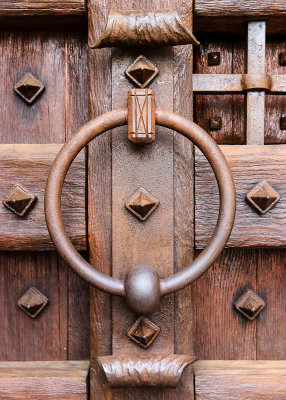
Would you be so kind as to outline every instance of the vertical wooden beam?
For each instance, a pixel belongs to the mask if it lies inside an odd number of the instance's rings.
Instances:
[[[264,144],[264,119],[265,97],[265,91],[249,91],[247,94],[247,116],[246,139],[246,144],[251,145],[257,145]],[[247,73],[251,74],[260,73],[265,73],[265,56],[266,34],[266,25],[265,21],[248,22],[247,63]]]
[[[90,263],[106,274],[111,275],[111,133],[107,133],[89,144],[88,149],[88,234],[89,256]],[[109,49],[104,49],[97,51],[91,50],[90,46],[94,44],[104,28],[110,4],[108,0],[91,0],[87,2],[88,10],[88,44],[89,88],[89,115],[90,119],[102,114],[111,110],[111,53]],[[90,399],[104,399],[108,397],[108,384],[106,387],[95,362],[97,356],[111,354],[111,297],[91,287],[90,292],[90,358],[91,362],[90,379]]]
[[[118,178],[119,174],[128,182],[128,173],[120,169],[125,162],[121,155],[127,151],[129,157],[137,157],[130,154],[132,145],[127,141],[127,128],[115,131],[111,145],[110,134],[105,134],[102,138],[89,145],[89,193],[88,197],[89,209],[89,222],[88,226],[90,262],[107,274],[123,274],[117,269],[111,270],[112,263],[116,266],[115,261],[123,262],[118,235],[122,216],[130,221],[134,217],[124,210],[124,202],[128,197],[120,195],[120,190],[126,189]],[[158,137],[157,149],[163,150],[168,157],[168,169],[164,173],[169,180],[167,192],[170,204],[161,209],[166,211],[171,238],[166,245],[166,254],[162,265],[168,264],[168,274],[185,267],[191,261],[193,250],[193,170],[192,145],[179,135],[172,136],[165,133]],[[140,354],[140,349],[126,339],[125,322],[120,321],[120,315],[128,313],[123,302],[115,297],[112,301],[112,320],[110,297],[91,288],[91,376],[90,399],[134,399],[135,394],[134,390],[110,389],[97,367],[94,359],[100,355],[126,352]],[[111,62],[110,50],[89,50],[90,86],[90,118],[126,104],[127,90],[133,86],[124,78],[124,70],[140,51],[134,52],[125,50],[113,50],[113,61]],[[160,77],[153,83],[157,96],[157,105],[172,109],[188,117],[192,117],[192,97],[191,86],[192,64],[192,46],[172,48],[141,51],[160,68]],[[175,318],[173,296],[168,296],[163,302],[162,314],[155,317],[162,326],[166,325],[163,342],[158,338],[150,351],[166,353],[166,349],[181,354],[193,354],[192,347],[190,308],[190,289],[186,289],[176,296]],[[180,1],[179,9],[176,1],[146,0],[139,5],[127,0],[111,0],[103,3],[99,0],[90,0],[88,5],[89,15],[89,45],[94,44],[104,26],[107,11],[112,8],[119,10],[132,8],[153,9],[172,7],[180,11],[180,15],[190,23],[192,16],[192,4]],[[184,396],[193,399],[193,386],[192,371],[190,367],[183,375],[182,381],[177,389],[162,389],[144,388],[135,390],[140,399],[180,399]],[[144,151],[146,158],[146,169],[151,163],[152,146]],[[139,233],[142,226],[138,221],[133,220]],[[135,261],[140,262],[143,253],[139,251]],[[127,259],[134,249],[126,248]],[[160,200],[164,203],[163,191]],[[112,254],[112,234],[114,242]],[[112,192],[114,199],[111,207]],[[152,223],[153,214],[148,222]],[[113,75],[110,73],[111,63]]]

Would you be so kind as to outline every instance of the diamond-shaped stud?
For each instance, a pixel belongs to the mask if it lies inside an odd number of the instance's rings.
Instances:
[[[262,214],[266,214],[280,199],[280,195],[268,182],[263,180],[255,185],[247,194],[246,197],[250,204],[258,210]]]
[[[37,197],[27,189],[19,184],[14,184],[11,188],[7,196],[2,202],[4,206],[5,206],[10,210],[17,215],[21,217],[25,216],[31,208],[37,199]]]
[[[131,328],[128,333],[128,337],[143,348],[148,348],[154,341],[157,337],[160,332],[160,328],[145,317],[141,316],[142,317],[139,317],[135,323]]]
[[[126,204],[126,208],[130,211],[138,218],[142,221],[145,221],[153,212],[159,204],[159,201],[156,199],[149,193],[144,189],[143,188],[139,188],[138,190],[130,199]]]
[[[126,75],[130,80],[141,88],[143,88],[147,86],[156,76],[158,74],[158,70],[156,66],[150,61],[145,57],[141,54],[134,62],[125,72]]]
[[[27,291],[19,300],[18,302],[18,306],[27,314],[32,318],[36,318],[39,314],[46,306],[48,303],[48,298],[42,293],[37,289],[34,287],[30,287]]]
[[[43,83],[30,73],[27,73],[14,87],[14,89],[19,96],[23,99],[29,104],[33,103],[39,96],[43,91],[44,87]]]
[[[251,290],[247,290],[235,303],[235,306],[237,310],[250,320],[254,320],[256,317],[261,311],[265,306],[265,302],[257,295]]]

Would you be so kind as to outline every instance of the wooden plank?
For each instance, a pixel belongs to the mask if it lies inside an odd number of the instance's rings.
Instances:
[[[240,297],[247,288],[256,291],[256,276],[257,254],[256,250],[236,249],[226,249],[218,259],[205,274],[192,285],[194,327],[192,333],[194,340],[194,346],[198,359],[256,359],[256,321],[250,322],[238,312],[236,310],[233,305],[234,301]]]
[[[174,271],[178,271],[184,268],[192,261],[194,254],[194,165],[193,146],[188,140],[178,133],[174,132],[174,247]],[[174,112],[188,118],[193,119],[193,93],[192,89],[193,55],[193,46],[190,45],[186,46],[175,46],[174,51]],[[190,311],[192,308],[192,289],[190,285],[189,287],[175,293],[174,305],[175,307],[175,354],[187,354],[191,355],[195,354],[193,336],[189,334],[193,324],[193,317]],[[177,395],[178,399],[186,397],[190,399],[194,398],[193,370],[191,366],[186,369],[181,378],[180,383],[177,389]],[[176,8],[188,27],[192,28],[193,11],[192,13],[193,1],[183,2],[177,3]],[[185,85],[180,84],[185,81]]]
[[[85,15],[85,4],[84,0],[62,0],[58,1],[54,0],[31,0],[27,1],[15,0],[9,1],[0,1],[0,17],[31,16],[63,16],[67,15],[72,16],[78,16]]]
[[[70,39],[66,39],[65,45],[66,53],[66,69],[65,73],[66,77],[66,137],[67,139],[83,125],[88,121],[88,74],[87,51],[87,37],[86,32],[74,32]],[[67,293],[68,291],[67,306],[68,311],[67,322],[68,328],[67,333],[68,337],[67,356],[68,360],[80,360],[89,359],[89,285],[76,274],[69,266],[65,264],[63,260],[59,258],[59,270],[67,273]],[[85,252],[82,256],[88,256]]]
[[[259,316],[259,322],[257,325],[257,359],[264,360],[274,359],[281,360],[286,360],[286,347],[285,349],[286,338],[285,321],[284,316],[286,304],[285,296],[286,284],[286,272],[285,268],[286,262],[286,253],[285,249],[260,249],[258,254],[257,273],[257,285],[258,293],[266,302],[266,306]]]
[[[244,142],[244,95],[228,95],[209,94],[207,95],[195,95],[195,121],[213,137],[219,144],[240,144]],[[212,42],[206,41],[201,43],[200,48],[196,47],[195,58],[195,70],[196,74],[213,74],[214,80],[221,80],[228,74],[240,74],[244,73],[245,45],[243,42],[224,42],[216,41]],[[219,52],[221,61],[219,66],[208,66],[208,52]],[[222,118],[222,127],[218,130],[211,130],[209,124],[209,118],[216,116]],[[203,78],[199,78],[198,75],[194,75],[194,91],[198,89],[197,82],[202,82]],[[208,87],[212,89],[213,85]]]
[[[285,399],[286,393],[286,361],[214,361],[197,361],[194,366],[195,374],[196,400],[220,400],[223,398],[230,400],[234,400],[238,398],[241,400],[256,400],[263,399],[280,400]]]
[[[67,355],[67,286],[67,267],[61,272],[58,267],[58,255],[54,252],[47,253],[43,252],[2,252],[0,254],[0,267],[1,271],[0,288],[0,299],[2,306],[0,316],[0,333],[1,337],[0,356],[0,361],[16,361],[20,359],[24,361],[33,360],[55,360],[66,359]],[[33,285],[49,299],[49,305],[33,320],[18,307],[17,301]]]
[[[280,125],[280,116],[285,113],[286,107],[286,96],[282,94],[278,95],[266,94],[265,111],[265,144],[286,143],[286,138],[285,131],[281,130]],[[285,51],[285,42],[282,40],[275,40],[267,40],[266,47],[266,72],[273,74],[273,86],[277,88],[276,92],[280,92],[280,89],[286,90],[286,76],[284,75],[286,72],[286,67],[279,64],[279,54]]]
[[[27,400],[47,400],[51,399],[86,400],[88,395],[87,384],[87,379],[89,368],[89,361],[80,361],[44,362],[34,361],[32,362],[0,362],[0,398],[7,400],[19,400],[24,398]]]
[[[226,247],[247,247],[251,246],[270,247],[285,246],[286,240],[286,221],[285,217],[286,207],[284,200],[286,171],[286,145],[271,145],[267,146],[220,146],[229,164],[234,177],[237,195],[237,211],[233,230]],[[196,248],[204,248],[210,238],[217,220],[219,199],[216,181],[210,167],[205,158],[200,152],[196,150],[196,195],[196,219],[195,238]],[[266,180],[279,192],[282,198],[273,209],[263,216],[256,211],[245,199],[246,193],[257,183],[262,180]]]
[[[90,250],[93,246],[94,261],[105,273],[111,274],[110,267],[112,263],[110,243],[111,225],[110,215],[111,211],[110,205],[111,193],[111,151],[109,135],[105,135],[104,144],[104,150],[96,147],[92,148],[92,154],[96,153],[101,164],[99,167],[93,164],[89,166],[91,185],[95,175],[98,179],[101,186],[91,188],[96,191],[90,195],[91,208],[94,210],[96,200],[99,208],[104,201],[106,213],[101,222],[95,213],[91,216],[98,227],[96,240],[92,240],[93,232],[90,224],[91,243]],[[110,92],[111,84],[109,50],[103,50],[103,52],[90,53],[90,67],[92,71],[90,92],[92,116],[111,109],[110,98]],[[91,323],[92,329],[91,335],[92,359],[101,354],[111,354],[110,343],[110,338],[112,330],[108,322],[110,306],[109,298],[94,291],[92,299],[91,310],[92,319]],[[103,2],[93,1],[89,3],[90,26],[89,31],[91,45],[95,42],[95,36],[103,29],[106,16],[107,8],[123,9],[130,8],[130,2],[120,0]],[[101,398],[134,399],[134,390],[111,390],[107,387],[99,371],[96,370],[95,362],[91,371],[91,398],[97,399]],[[167,399],[176,397],[181,398],[183,392],[192,395],[193,388],[191,373],[190,378],[175,394],[173,390],[152,388],[140,388],[140,398],[148,399],[161,397]],[[161,8],[166,7],[166,3],[162,1],[146,1],[140,3],[140,8]],[[168,65],[174,61],[169,49],[162,49],[158,55],[161,61],[166,57]],[[178,339],[177,346],[182,349],[190,346],[186,331]],[[120,341],[126,340],[126,330],[120,329],[122,325],[116,326],[112,333],[117,335]],[[187,248],[189,255],[191,246],[179,238],[177,248],[181,252],[180,246]],[[184,154],[190,156],[191,152],[190,146],[184,142],[186,147]],[[188,77],[191,71],[188,63],[184,64],[185,72]],[[146,49],[148,55],[157,58],[157,53]],[[182,159],[179,155],[176,160],[182,166]],[[191,2],[187,8],[191,19]],[[124,85],[124,75],[120,75],[120,82]],[[162,62],[162,73],[164,75],[166,68]],[[172,102],[173,94],[168,99],[168,103]],[[181,97],[180,101],[184,102],[187,109],[186,101]],[[98,169],[105,167],[104,174]],[[190,49],[184,57],[189,57]],[[182,217],[182,207],[178,211]],[[180,6],[186,5],[186,2],[181,2]],[[106,95],[98,97],[99,92]],[[190,114],[191,108],[185,111]],[[172,73],[169,79],[173,80]],[[119,316],[123,313],[121,308]],[[169,312],[173,313],[173,307]],[[170,343],[174,338],[170,337]],[[185,62],[186,58],[180,60]],[[169,7],[174,3],[170,2]],[[170,62],[167,56],[171,57]],[[188,230],[193,229],[188,226]],[[124,98],[119,100],[123,102]]]
[[[225,16],[259,16],[261,19],[263,16],[280,15],[286,15],[286,6],[284,0],[265,0],[262,2],[258,0],[250,0],[246,2],[242,2],[235,0],[220,0],[218,3],[217,0],[195,0],[195,16],[201,16],[206,17],[212,16],[212,17],[216,16],[220,17]]]
[[[38,199],[34,207],[26,216],[21,218],[17,216],[1,204],[0,211],[0,222],[1,226],[0,243],[0,249],[5,250],[41,250],[54,248],[52,243],[46,226],[44,212],[44,194],[46,179],[52,162],[62,146],[57,144],[37,145],[29,145],[21,144],[19,145],[0,145],[0,198],[3,199],[9,191],[11,186],[16,183],[21,184],[37,196]],[[76,246],[81,249],[85,249],[85,173],[84,150],[77,158],[73,164],[67,176],[63,191],[62,208],[68,234]]]
[[[107,275],[112,275],[111,230],[111,133],[107,132],[88,145],[88,233],[89,259],[92,265]],[[94,118],[111,110],[111,49],[93,50],[89,49],[99,38],[107,21],[107,17],[111,4],[111,0],[89,0],[87,4],[88,10],[88,42],[89,46],[88,55],[89,79],[89,119]],[[111,398],[111,390],[102,372],[97,368],[96,357],[112,354],[112,341],[111,296],[91,287],[90,292],[90,360],[91,364],[90,375],[90,400],[98,400]]]

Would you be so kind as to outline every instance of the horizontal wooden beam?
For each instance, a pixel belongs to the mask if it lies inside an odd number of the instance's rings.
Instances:
[[[254,361],[237,360],[233,361],[217,360],[211,360],[207,361],[197,361],[194,365],[196,400],[219,400],[223,399],[234,400],[254,400],[261,399],[284,400],[286,397],[286,361]]]
[[[0,399],[19,400],[21,399],[30,400],[87,400],[88,396],[87,380],[89,369],[89,361],[62,361],[48,362],[50,361],[40,362],[34,361],[32,362],[0,362]]]
[[[193,74],[193,91],[197,93],[203,93],[207,94],[228,92],[229,93],[238,93],[244,91],[245,89],[243,82],[243,74]],[[286,92],[286,75],[271,75],[272,84],[270,90],[266,90],[272,93],[282,93]]]
[[[42,145],[28,144],[0,144],[0,224],[1,228],[0,235],[0,250],[45,250],[54,248],[52,243],[45,223],[44,206],[44,193],[47,176],[52,163],[62,146],[61,144],[46,144]],[[70,170],[67,175],[63,190],[62,204],[63,216],[67,232],[75,245],[79,249],[86,249],[85,220],[85,155],[82,151],[72,165]],[[20,217],[16,215],[2,204],[2,201],[6,196],[12,186],[17,183],[23,186],[39,198],[31,210],[25,217]]]
[[[250,0],[246,1],[228,0],[195,0],[195,15],[206,17],[213,16],[221,17],[226,16],[258,16],[261,18],[264,16],[274,15],[277,16],[286,15],[286,4],[284,0]]]
[[[16,0],[10,1],[0,1],[0,17],[3,16],[9,17],[10,16],[20,16],[18,17],[27,16],[51,16],[62,15],[81,16],[85,14],[85,0],[41,0],[43,1],[35,0],[24,1]]]
[[[254,146],[224,145],[220,147],[226,158],[233,174],[237,193],[236,214],[233,230],[226,247],[247,247],[251,246],[266,247],[286,247],[286,145]],[[195,169],[195,242],[198,249],[204,248],[209,241],[214,229],[217,220],[219,204],[219,198],[217,184],[213,173],[207,161],[200,151],[196,149]],[[281,200],[266,214],[262,215],[247,202],[246,195],[256,183],[265,180],[281,195]]]

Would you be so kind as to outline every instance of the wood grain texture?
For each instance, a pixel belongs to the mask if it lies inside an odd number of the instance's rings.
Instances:
[[[216,94],[202,95],[195,95],[195,112],[194,114],[195,122],[208,132],[219,144],[240,144],[244,143],[244,95],[240,94],[226,94],[220,95]],[[229,41],[219,42],[213,42],[205,41],[199,47],[195,48],[195,68],[194,70],[196,74],[234,74],[245,73],[244,65],[245,55],[245,44],[242,42],[233,42]],[[219,52],[221,60],[220,65],[212,66],[208,65],[208,52]],[[210,130],[209,123],[209,118],[217,116],[222,118],[222,128],[219,130]]]
[[[25,1],[17,0],[10,1],[0,1],[0,17],[29,16],[63,16],[67,15],[80,16],[85,14],[85,2],[82,0],[63,0],[59,1],[51,0],[40,0],[42,1],[34,0]]]
[[[88,229],[89,259],[92,265],[104,273],[111,275],[112,258],[111,251],[111,133],[108,132],[89,144],[88,149]],[[98,367],[96,360],[97,356],[112,354],[111,303],[111,296],[91,287],[90,292],[90,358],[91,362],[90,379],[90,400],[101,400],[111,398],[110,388],[103,374]],[[93,50],[89,48],[88,53],[89,81],[89,119],[93,118],[111,110],[111,49]],[[89,0],[87,4],[88,10],[88,43],[91,47],[98,39],[105,25],[111,4],[110,0]]]
[[[86,76],[86,69],[82,64],[85,58],[86,40],[82,32],[59,32],[55,30],[34,32],[22,32],[18,30],[14,32],[1,32],[0,47],[2,66],[1,73],[4,73],[0,87],[3,103],[1,118],[0,138],[2,143],[31,143],[46,144],[55,142],[64,143],[66,138],[87,120]],[[3,306],[1,310],[1,329],[0,360],[58,360],[70,358],[84,359],[88,354],[88,340],[83,338],[88,331],[88,318],[83,311],[89,300],[88,289],[78,281],[78,276],[69,277],[69,267],[53,252],[6,252],[1,252],[1,291]],[[36,103],[31,106],[26,105],[13,91],[14,83],[29,70],[43,81],[46,87],[45,91]],[[30,286],[36,286],[49,298],[50,303],[34,322],[17,307],[17,301]],[[80,339],[79,332],[85,332]],[[38,177],[32,176],[32,182]]]
[[[0,329],[1,338],[0,355],[0,361],[16,361],[20,359],[24,361],[33,360],[56,360],[67,359],[67,316],[68,312],[67,303],[67,267],[59,270],[57,253],[53,252],[48,255],[44,252],[2,252],[0,253],[1,279],[1,289],[0,294],[1,298]],[[37,318],[33,320],[18,307],[17,301],[33,285],[49,299],[49,304]]]
[[[258,293],[266,302],[266,307],[259,317],[259,322],[257,325],[257,359],[264,360],[268,360],[272,359],[279,360],[285,360],[286,356],[286,346],[285,348],[286,339],[285,320],[284,316],[286,303],[284,294],[286,287],[286,273],[285,269],[286,261],[286,253],[285,249],[261,249],[258,250],[257,265],[257,285]]]
[[[35,361],[31,362],[0,362],[0,398],[8,400],[20,400],[24,398],[27,400],[44,400],[53,399],[86,400],[88,392],[87,387],[87,379],[89,368],[89,361],[84,361],[40,362]]]
[[[286,131],[282,131],[280,128],[280,118],[282,114],[286,112],[286,95],[278,95],[266,94],[265,109],[265,144],[286,143]],[[273,74],[282,75],[286,74],[286,66],[281,66],[279,63],[279,54],[285,51],[285,43],[280,40],[272,40],[266,42],[266,72]]]
[[[235,249],[226,249],[205,275],[196,281],[193,285],[194,345],[198,359],[256,359],[256,321],[251,322],[236,311],[233,304],[242,294],[247,289],[251,289],[256,292],[256,275],[257,255],[255,250]]]
[[[285,246],[286,240],[285,231],[285,200],[284,200],[286,188],[284,184],[286,172],[285,158],[286,152],[286,148],[284,145],[274,146],[221,146],[221,149],[226,157],[234,177],[237,196],[237,207],[234,227],[226,247],[249,247],[253,246],[264,247],[274,247]],[[210,167],[205,158],[198,150],[196,156],[196,248],[204,248],[210,238],[217,220],[219,199],[217,185],[213,174]],[[275,189],[280,193],[281,199],[272,210],[263,216],[256,211],[253,207],[249,205],[245,198],[247,192],[257,183],[262,180],[266,180]]]
[[[195,376],[196,400],[216,400],[224,398],[231,400],[239,398],[241,400],[260,400],[265,399],[280,400],[285,399],[286,393],[286,361],[199,361],[195,363]]]
[[[284,0],[265,0],[262,2],[258,0],[250,0],[246,2],[242,2],[234,0],[221,0],[218,2],[215,0],[195,0],[195,5],[194,10],[195,16],[220,16],[218,17],[225,16],[258,16],[260,17],[272,15],[286,15],[286,6]]]
[[[1,183],[0,192],[0,198],[3,200],[13,184],[18,183],[25,187],[37,196],[38,200],[33,208],[26,216],[21,218],[17,216],[1,204],[0,211],[0,223],[2,227],[0,237],[0,249],[5,250],[41,250],[54,248],[49,235],[46,225],[44,211],[44,194],[46,179],[51,165],[62,146],[60,145],[0,145],[0,179]],[[83,249],[85,248],[85,162],[84,151],[76,159],[67,176],[64,186],[62,204],[63,213],[67,231],[76,247]]]
[[[174,132],[174,271],[178,271],[184,268],[193,259],[194,239],[194,167],[193,146],[188,140],[178,133]],[[193,46],[189,45],[187,46],[176,46],[174,49],[174,112],[188,118],[193,119],[192,67],[193,63]],[[181,354],[196,355],[194,349],[193,335],[192,294],[192,288],[190,286],[174,294],[175,314],[175,354]],[[178,398],[183,398],[187,395],[191,400],[194,396],[193,369],[190,365],[185,371],[176,390]],[[183,1],[176,5],[176,7],[186,25],[191,29],[193,16],[192,9],[193,5],[193,1]]]
[[[97,254],[98,265],[106,265],[104,271],[108,273],[109,260],[111,260],[110,241],[111,226],[110,221],[110,205],[111,193],[106,185],[111,185],[110,176],[111,169],[110,158],[110,140],[106,134],[104,147],[98,149],[101,166],[106,166],[104,175],[99,173],[102,187],[97,189],[99,193],[103,191],[108,195],[102,197],[107,203],[106,213],[102,222],[96,222],[97,226],[102,228],[101,234],[98,229],[97,242]],[[97,71],[96,76],[92,71],[91,102],[92,116],[110,109],[110,93],[111,83],[109,51],[101,51],[94,53],[90,52],[90,62],[91,70]],[[89,9],[91,18],[89,31],[90,43],[94,43],[103,29],[106,16],[107,8],[121,9],[140,8],[144,9],[153,8],[165,8],[176,4],[172,2],[154,1],[147,0],[139,3],[118,0],[111,2],[90,2]],[[137,391],[121,391],[115,390],[111,392],[95,364],[91,374],[91,398],[99,398],[133,399],[135,395],[144,398],[170,398],[174,399],[174,391],[148,388]],[[93,324],[97,331],[92,333],[92,354],[101,353],[107,351],[110,344],[110,331],[108,327],[109,304],[105,296],[105,305],[102,300],[98,300],[98,295],[94,295],[91,307],[97,306],[97,314],[92,317],[97,325]],[[189,76],[192,70],[185,68],[179,71],[186,59],[186,67],[189,65],[190,50],[183,54],[183,50],[177,49],[183,56],[178,60],[177,71],[177,92],[179,85],[183,91],[180,76]],[[184,393],[192,394],[193,389],[192,380],[192,371],[190,370],[189,378],[182,389],[175,394],[181,398]],[[180,4],[180,12],[188,10],[188,14],[179,14],[184,19],[191,19],[191,4],[183,1]],[[177,342],[179,349],[187,348],[190,341],[182,327],[182,335]],[[183,98],[176,97],[177,105],[182,104],[186,113],[191,113],[191,108]],[[188,250],[187,259],[191,251],[189,246],[182,240],[178,239],[178,251],[182,251],[179,246],[184,245]],[[189,145],[185,145],[185,154],[190,157],[191,149]],[[95,97],[98,92],[107,94],[103,96]],[[182,205],[177,214],[183,215]],[[101,200],[96,195],[99,208]],[[177,159],[182,163],[182,158],[178,155]],[[95,249],[95,241],[90,241]],[[104,148],[105,152],[104,160],[102,154]],[[190,231],[189,222],[185,222]],[[180,317],[183,321],[183,309]],[[184,191],[180,190],[182,197]],[[119,333],[124,336],[124,331]],[[187,183],[189,178],[185,178]]]

